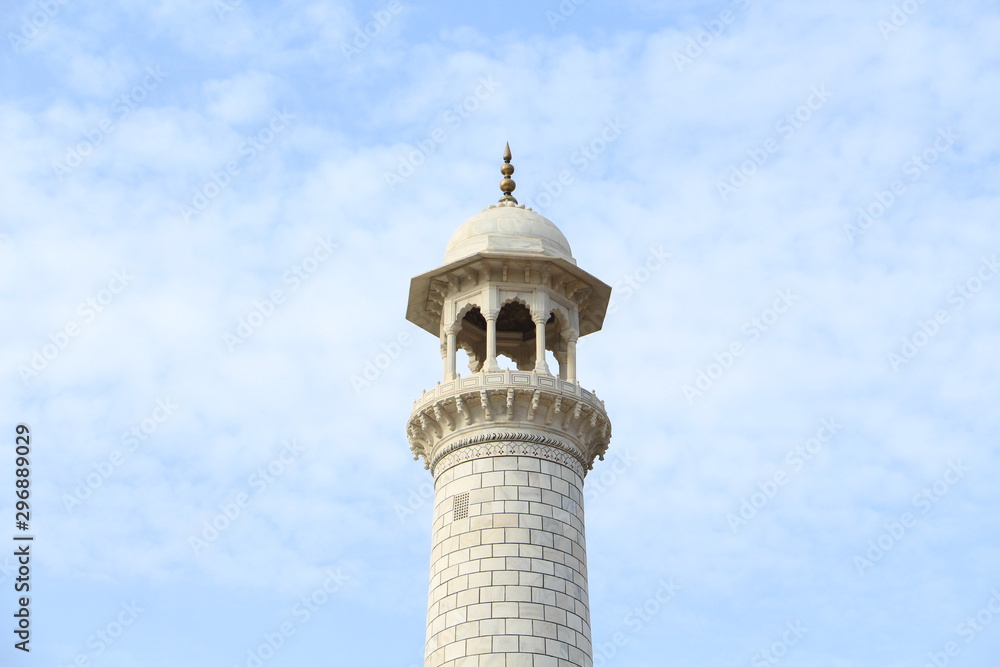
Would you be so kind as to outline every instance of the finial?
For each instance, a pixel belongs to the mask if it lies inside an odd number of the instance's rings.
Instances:
[[[517,185],[510,177],[514,172],[514,167],[510,164],[512,157],[508,141],[506,145],[503,157],[505,163],[501,167],[500,171],[504,177],[500,184],[500,188],[503,194],[498,203],[511,202],[517,205],[517,201],[511,194]]]

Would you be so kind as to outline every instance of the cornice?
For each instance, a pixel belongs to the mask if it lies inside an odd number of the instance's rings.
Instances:
[[[415,460],[423,456],[427,469],[436,470],[441,459],[462,448],[489,442],[512,441],[545,446],[568,453],[586,470],[590,469],[595,458],[603,458],[610,440],[611,425],[602,400],[577,385],[548,375],[531,372],[504,371],[497,373],[479,373],[440,385],[416,401],[407,426],[407,434]]]

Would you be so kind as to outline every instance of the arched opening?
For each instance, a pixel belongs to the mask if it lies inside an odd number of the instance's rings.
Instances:
[[[516,332],[526,335],[534,336],[535,328],[529,308],[522,302],[518,300],[513,300],[503,305],[498,315],[497,322],[497,332]]]
[[[565,340],[564,332],[570,331],[568,317],[565,311],[557,307],[551,308],[543,325],[534,321],[530,307],[520,298],[513,298],[503,304],[491,326],[478,305],[469,302],[459,313],[456,325],[447,329],[445,343],[446,350],[445,379],[460,376],[460,368],[468,367],[472,374],[487,369],[532,371],[555,374],[564,379],[573,379],[575,360],[575,335],[571,340]],[[493,355],[494,359],[490,363],[488,356]]]
[[[535,344],[536,328],[530,311],[526,304],[519,300],[511,300],[502,306],[497,318],[496,327],[497,353],[507,357],[512,360],[518,370],[532,370],[535,366]]]
[[[475,372],[471,367],[471,359],[467,351],[463,348],[459,347],[456,351],[456,372],[460,377],[467,368],[469,372]]]
[[[465,363],[457,368],[468,368],[470,372],[480,372],[486,356],[486,332],[487,324],[479,306],[474,304],[468,304],[459,314],[459,324],[456,337],[456,347],[463,352]]]
[[[546,359],[548,367],[552,373],[561,377],[564,370],[565,364],[559,362],[553,351],[550,349],[546,349]],[[559,372],[554,372],[557,368]]]
[[[497,363],[500,370],[520,370],[514,360],[504,354],[498,354],[497,359]]]

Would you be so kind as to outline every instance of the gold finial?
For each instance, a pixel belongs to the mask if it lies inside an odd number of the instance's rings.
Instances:
[[[512,157],[508,141],[506,145],[503,157],[504,163],[501,167],[500,171],[504,177],[500,183],[500,188],[503,194],[498,203],[511,202],[517,205],[517,201],[511,194],[517,185],[510,177],[514,172],[514,168],[510,163]]]

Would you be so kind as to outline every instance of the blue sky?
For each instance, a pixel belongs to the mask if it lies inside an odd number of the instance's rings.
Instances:
[[[33,637],[30,657],[13,650],[6,626],[3,664],[175,667],[422,664],[430,529],[429,474],[410,458],[404,428],[411,404],[442,372],[437,341],[403,319],[410,277],[440,265],[448,237],[463,221],[497,199],[503,142],[512,144],[518,198],[561,226],[580,266],[616,288],[604,330],[580,341],[579,378],[605,400],[615,428],[608,458],[586,480],[593,641],[598,665],[801,665],[821,667],[986,667],[1000,654],[1000,448],[997,444],[1000,310],[998,123],[1000,12],[988,2],[621,2],[460,3],[165,0],[89,3],[53,0],[13,3],[4,11],[0,98],[0,324],[2,427],[11,443],[17,422],[32,428]],[[15,603],[10,558],[0,558],[0,603],[10,626]],[[7,447],[2,508],[13,524],[13,456]]]

